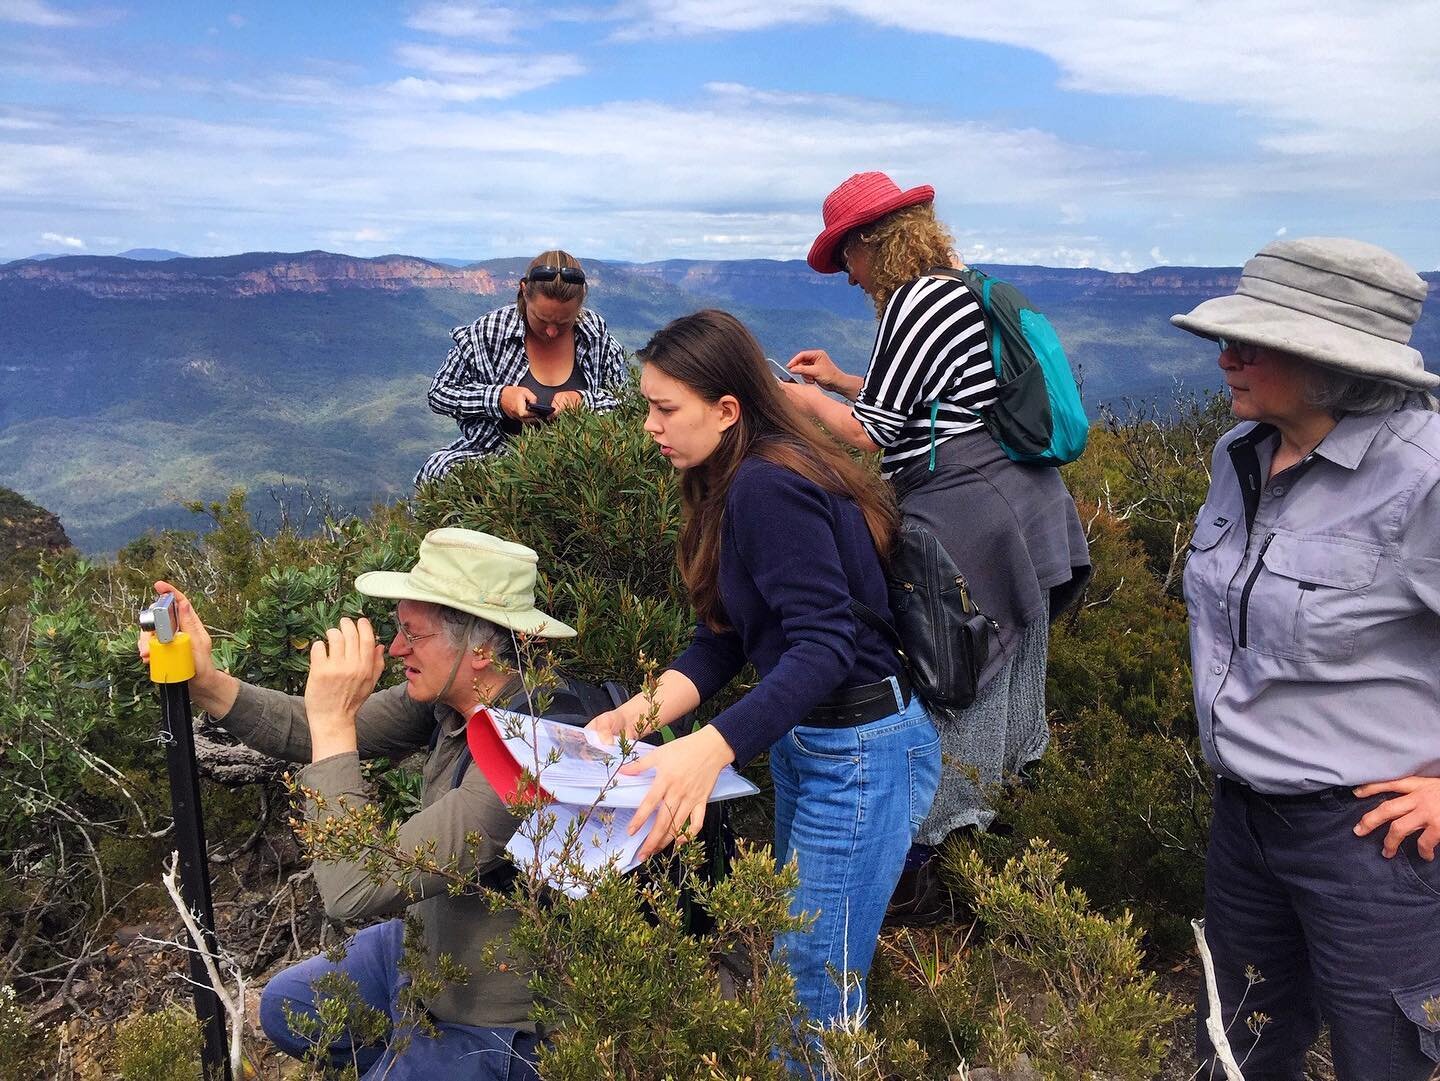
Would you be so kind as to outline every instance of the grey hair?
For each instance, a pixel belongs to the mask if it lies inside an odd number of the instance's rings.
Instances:
[[[448,643],[456,650],[487,649],[492,658],[502,666],[516,667],[517,657],[514,639],[510,630],[483,618],[444,605],[434,604],[433,608],[441,623],[441,629]]]
[[[1360,415],[1391,412],[1403,408],[1415,408],[1440,413],[1440,403],[1429,393],[1316,365],[1310,368],[1305,395],[1308,404],[1327,412],[1337,420],[1347,415]]]

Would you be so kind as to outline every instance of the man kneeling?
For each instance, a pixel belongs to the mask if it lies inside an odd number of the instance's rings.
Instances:
[[[576,631],[534,607],[537,556],[531,549],[470,530],[447,528],[428,533],[412,571],[361,573],[355,587],[366,595],[397,600],[397,633],[387,652],[404,663],[405,684],[374,693],[386,652],[366,620],[345,620],[312,646],[311,668],[303,698],[249,685],[215,667],[208,633],[185,596],[163,581],[156,591],[176,593],[181,629],[190,634],[196,663],[191,699],[247,745],[282,759],[309,763],[298,775],[299,784],[321,798],[306,800],[305,818],[315,824],[337,816],[341,800],[352,809],[374,802],[374,791],[361,775],[360,758],[398,758],[427,748],[421,809],[399,828],[398,850],[409,853],[423,846],[441,868],[456,862],[459,872],[498,888],[513,872],[503,848],[519,824],[479,768],[467,768],[466,724],[480,705],[507,703],[522,692],[512,631],[547,638],[572,637]],[[300,1058],[311,1042],[292,1030],[286,1012],[316,1016],[314,980],[337,971],[354,980],[365,1003],[392,1018],[385,1043],[354,1048],[348,1034],[327,1050],[336,1065],[358,1064],[361,1077],[399,1081],[456,1076],[513,1081],[535,1078],[536,1039],[529,991],[507,949],[514,913],[491,910],[483,896],[451,896],[444,876],[399,872],[380,882],[359,860],[325,859],[314,863],[313,873],[328,915],[355,922],[408,908],[423,924],[423,953],[431,969],[445,952],[469,970],[469,979],[424,1000],[438,1035],[399,1030],[403,921],[396,917],[363,929],[351,939],[338,963],[319,955],[279,973],[263,990],[260,1014],[265,1033],[284,1051]]]

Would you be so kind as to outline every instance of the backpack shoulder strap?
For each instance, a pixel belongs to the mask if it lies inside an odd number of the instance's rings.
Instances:
[[[896,653],[903,659],[904,655],[903,645],[895,627],[862,601],[852,598],[850,602],[851,612],[871,629],[883,637]]]

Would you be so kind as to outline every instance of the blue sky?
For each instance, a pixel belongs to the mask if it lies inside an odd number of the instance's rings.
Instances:
[[[368,256],[392,252],[465,259],[528,254],[556,243],[585,256],[620,259],[802,257],[819,228],[823,196],[851,172],[883,168],[905,186],[929,182],[967,260],[1126,269],[1162,264],[1236,265],[1276,235],[1349,234],[1390,247],[1424,271],[1440,266],[1440,0],[925,0],[620,0],[596,4],[393,3],[149,3],[0,0],[0,259],[161,246],[196,255],[319,248]]]

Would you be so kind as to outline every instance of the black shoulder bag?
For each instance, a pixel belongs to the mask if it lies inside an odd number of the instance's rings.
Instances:
[[[913,685],[927,704],[943,709],[963,709],[974,703],[978,680],[990,653],[997,627],[972,600],[966,580],[936,536],[926,527],[912,523],[901,526],[887,571],[889,603],[895,622],[893,626],[856,598],[850,601],[854,614],[893,645]]]

